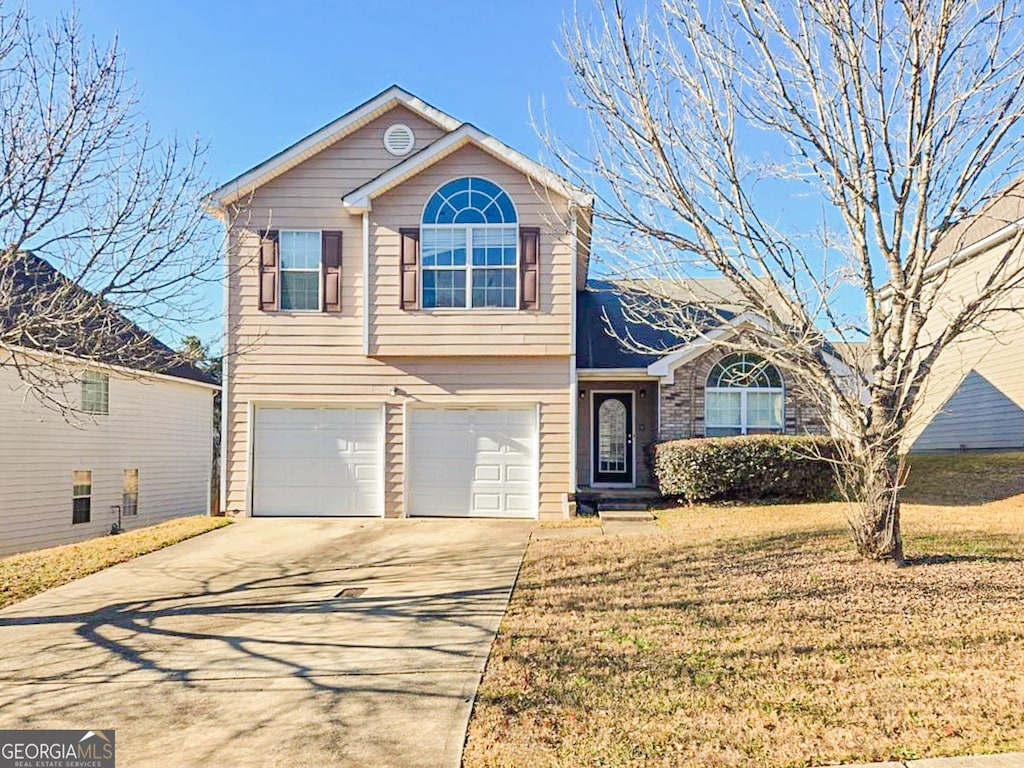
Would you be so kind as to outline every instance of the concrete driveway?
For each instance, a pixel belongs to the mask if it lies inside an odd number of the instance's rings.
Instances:
[[[473,697],[528,539],[530,524],[512,521],[267,519],[247,520],[94,575],[0,611],[0,727],[116,729],[117,766],[429,766],[458,766]],[[366,591],[354,597],[337,596],[349,587]]]

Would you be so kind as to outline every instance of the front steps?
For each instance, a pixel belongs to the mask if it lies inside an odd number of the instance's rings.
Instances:
[[[605,509],[599,505],[598,514],[602,522],[650,522],[655,520],[654,515],[646,509],[623,509],[619,508],[611,509]]]
[[[624,521],[648,521],[654,519],[648,510],[651,505],[660,499],[660,495],[655,489],[647,488],[625,489],[605,489],[581,488],[576,495],[577,509],[579,514],[598,514],[602,520],[613,519]]]

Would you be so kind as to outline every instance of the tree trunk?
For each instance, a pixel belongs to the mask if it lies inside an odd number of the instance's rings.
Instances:
[[[890,561],[899,566],[904,563],[899,494],[905,473],[902,460],[890,450],[871,448],[858,461],[850,483],[851,512],[850,521],[853,534],[859,553],[866,558],[879,561]]]

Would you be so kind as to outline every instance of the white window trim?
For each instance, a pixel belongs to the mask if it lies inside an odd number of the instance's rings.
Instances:
[[[709,429],[740,429],[740,435],[748,435],[750,429],[769,431],[780,434],[785,434],[785,387],[706,387],[704,401],[704,432],[707,437]],[[748,415],[748,397],[749,393],[778,394],[782,395],[782,419],[778,428],[758,425],[750,425]],[[740,394],[741,399],[740,408],[740,424],[711,423],[708,408],[708,394]]]
[[[141,474],[138,468],[128,468],[122,471],[122,513],[126,516],[138,516],[139,512],[139,504],[141,485]],[[134,512],[128,514],[127,509],[126,498],[132,493],[125,490],[125,482],[127,478],[127,472],[134,470],[136,483],[134,494]]]
[[[478,176],[463,174],[447,179],[432,190],[427,197],[420,215],[420,257],[418,267],[419,274],[417,299],[420,311],[431,312],[460,312],[466,310],[485,312],[499,312],[520,311],[522,302],[521,291],[521,282],[519,274],[521,258],[521,223],[518,208],[504,186],[485,176]],[[450,183],[463,178],[478,178],[493,184],[503,192],[508,198],[516,218],[514,222],[506,222],[491,224],[438,224],[425,222],[423,216],[429,203],[438,192]],[[483,269],[503,269],[514,270],[515,297],[514,306],[489,306],[473,307],[472,302],[472,280],[473,276],[472,251],[472,229],[498,229],[515,227],[516,232],[515,239],[516,256],[514,265],[503,265],[499,267],[489,267],[482,265],[476,268]],[[422,246],[426,229],[467,229],[467,264],[461,267],[424,267]],[[462,306],[446,307],[426,307],[423,300],[424,269],[437,271],[444,270],[461,270],[466,272],[466,280],[465,302]]]
[[[91,503],[93,492],[93,483],[92,470],[73,470],[72,475],[72,525],[86,525],[92,522],[92,507]],[[74,522],[74,502],[80,499],[90,499],[89,520],[80,522]],[[88,473],[88,493],[82,494],[76,493],[77,484],[75,483],[74,474],[80,472]]]
[[[519,272],[520,258],[520,226],[518,222],[512,223],[490,224],[420,224],[421,247],[419,291],[419,306],[428,312],[439,311],[483,310],[500,311],[518,310],[521,304]],[[422,252],[423,232],[432,229],[466,229],[466,264],[461,266],[455,265],[427,266],[423,264]],[[472,262],[472,235],[474,229],[509,229],[514,227],[516,231],[515,238],[515,247],[516,255],[514,264],[497,266],[479,265],[474,266]],[[477,307],[472,305],[472,287],[473,273],[475,269],[502,269],[514,272],[515,296],[514,304],[510,306],[483,306]],[[426,307],[423,300],[424,284],[423,275],[424,271],[461,271],[466,273],[465,303],[461,306],[447,307]]]
[[[81,381],[81,407],[83,412],[90,415],[101,416],[109,415],[110,411],[110,378],[109,374],[97,371],[87,370],[83,374]],[[104,394],[102,405],[102,409],[98,409],[95,402],[90,402],[87,408],[85,393],[86,387],[91,385],[102,385],[102,389]],[[90,380],[89,376],[97,377]]]
[[[323,230],[289,228],[278,230],[278,244],[279,276],[277,288],[277,304],[279,311],[293,313],[316,313],[323,312],[324,279],[323,272]],[[285,232],[294,233],[317,233],[319,237],[319,244],[320,256],[316,270],[308,268],[285,268],[281,244],[282,236]],[[316,271],[318,276],[317,286],[317,309],[307,309],[285,308],[282,301],[283,291],[283,273],[288,272],[294,272],[311,273]]]

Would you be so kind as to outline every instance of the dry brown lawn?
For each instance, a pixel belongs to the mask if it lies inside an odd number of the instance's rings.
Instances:
[[[129,531],[118,535],[95,538],[72,544],[31,551],[0,558],[0,608],[119,563],[229,524],[231,520],[221,517],[191,516],[171,520],[155,525]]]
[[[915,464],[920,503],[905,507],[905,533],[911,565],[900,569],[861,562],[851,549],[840,504],[675,509],[659,513],[660,537],[533,541],[478,695],[465,755],[465,766],[800,766],[1024,749],[1024,495],[1005,497],[1005,487],[987,494],[997,500],[971,506],[951,505],[958,484],[973,501],[987,473],[971,456],[958,474],[955,460],[931,457]],[[1013,462],[1003,456],[992,473],[1005,479]],[[942,470],[941,482],[928,477],[929,461]],[[1024,469],[1024,455],[1017,453],[1017,473]]]

